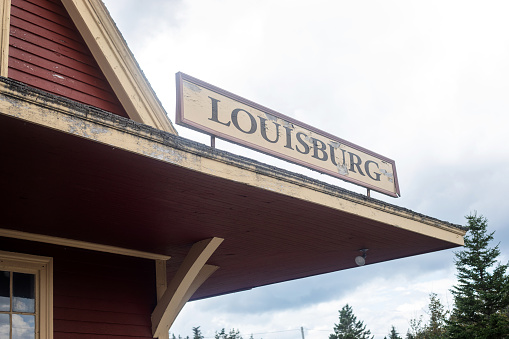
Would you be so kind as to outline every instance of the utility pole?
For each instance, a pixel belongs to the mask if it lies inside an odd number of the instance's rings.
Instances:
[[[301,327],[301,331],[302,339],[305,339],[304,332],[304,330],[302,326]]]

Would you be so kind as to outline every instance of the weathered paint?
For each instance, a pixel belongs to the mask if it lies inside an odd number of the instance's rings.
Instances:
[[[178,134],[142,72],[101,0],[62,0],[63,4],[96,60],[115,93],[131,119],[173,134]]]
[[[400,195],[394,161],[378,154],[310,126],[197,79],[181,73],[177,73],[177,109],[176,122],[181,125],[204,132],[291,162],[296,163],[341,179],[395,197]]]
[[[353,193],[295,174],[266,165],[233,156],[226,152],[219,151],[123,118],[64,100],[60,100],[36,91],[25,91],[17,84],[4,79],[0,86],[0,113],[108,145],[206,174],[277,192],[289,196],[349,213],[396,227],[457,244],[463,245],[464,230],[455,225],[419,214],[402,208]]]
[[[10,23],[9,77],[45,91],[93,106],[125,117],[129,117],[102,72],[67,12],[61,3],[39,0],[12,0]]]

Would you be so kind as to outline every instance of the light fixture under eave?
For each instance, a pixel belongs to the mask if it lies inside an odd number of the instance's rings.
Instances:
[[[362,266],[365,265],[366,251],[367,253],[368,249],[361,249],[362,255],[358,256],[355,258],[355,262],[358,266]]]

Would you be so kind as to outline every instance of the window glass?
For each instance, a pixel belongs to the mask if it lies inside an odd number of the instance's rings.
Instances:
[[[28,315],[12,314],[12,339],[35,339],[35,315]]]
[[[0,314],[0,338],[9,338],[10,332],[10,323],[9,318],[10,320],[10,315],[8,314]]]
[[[52,258],[0,251],[0,339],[47,339],[53,337],[51,327],[53,316],[52,309],[48,308],[48,298],[52,290]]]
[[[13,312],[35,312],[35,274],[29,274],[14,272],[13,275]]]
[[[0,271],[0,311],[10,311],[10,272],[6,271]]]

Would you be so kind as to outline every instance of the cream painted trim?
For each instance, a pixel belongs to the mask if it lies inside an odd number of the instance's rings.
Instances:
[[[178,134],[162,106],[139,67],[103,3],[99,0],[62,0],[64,5],[88,46],[113,89],[131,119],[173,134]]]
[[[156,285],[157,301],[159,302],[164,294],[167,288],[166,261],[162,260],[157,260],[155,261],[156,267]],[[169,339],[169,331],[166,331],[161,334],[158,339]]]
[[[172,311],[176,313],[172,317],[174,320],[187,302],[194,294],[199,287],[220,267],[218,266],[205,264],[200,271],[184,296],[181,301],[181,302],[175,310]],[[166,325],[170,328],[173,322]]]
[[[160,338],[167,333],[181,309],[200,285],[218,268],[211,265],[204,265],[221,243],[223,239],[215,237],[210,239],[205,240],[195,243],[179,268],[167,289],[154,310],[151,317],[152,323],[152,332],[154,338]]]
[[[427,236],[432,237],[458,245],[464,245],[463,238],[466,231],[445,222],[371,199],[367,199],[333,190],[313,182],[276,174],[272,171],[264,171],[246,162],[236,161],[212,152],[206,153],[180,142],[179,147],[174,147],[167,136],[150,131],[97,117],[92,114],[86,114],[34,94],[20,93],[10,88],[5,83],[0,84],[0,108],[0,113],[9,116],[57,130],[164,162],[209,175],[245,184],[331,208],[385,224],[389,227],[396,227]]]
[[[158,259],[159,260],[155,260],[156,270],[156,286],[157,300],[159,301],[162,297],[167,288],[167,282],[166,265],[167,261]]]
[[[24,232],[5,229],[0,229],[0,236],[5,237],[52,244],[57,245],[77,248],[95,251],[135,257],[147,259],[160,260],[169,260],[170,256],[134,250],[112,246],[75,240],[38,234]]]
[[[10,34],[10,24],[11,0],[1,0],[0,7],[1,33],[0,36],[0,76],[7,77],[8,75],[9,44]]]
[[[38,285],[36,293],[36,304],[38,308],[36,313],[38,326],[38,332],[37,339],[53,339],[53,262],[52,258],[10,252],[0,251],[0,269],[8,269],[16,272],[16,271],[28,273],[28,272],[36,274]]]

